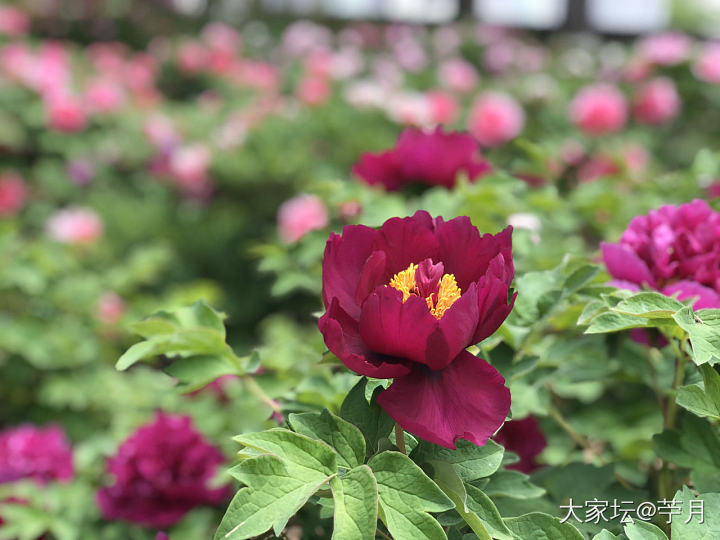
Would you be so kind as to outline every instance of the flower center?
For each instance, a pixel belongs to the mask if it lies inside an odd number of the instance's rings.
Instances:
[[[417,296],[425,299],[432,315],[437,319],[441,319],[444,314],[461,296],[461,290],[458,286],[453,274],[443,274],[444,267],[443,263],[433,264],[429,258],[418,264],[412,264],[406,269],[394,275],[388,285],[403,293],[403,303],[407,301],[410,296]]]

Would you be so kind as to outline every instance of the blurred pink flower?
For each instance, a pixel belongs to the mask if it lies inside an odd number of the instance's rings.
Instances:
[[[14,37],[18,37],[27,33],[30,27],[30,20],[29,16],[18,8],[14,6],[0,6],[0,34],[3,34]]]
[[[566,139],[561,146],[560,153],[562,161],[567,165],[571,166],[575,166],[579,165],[586,155],[586,150],[584,146],[580,141],[573,139]]]
[[[86,128],[87,120],[87,115],[84,107],[80,99],[70,95],[59,93],[48,98],[45,102],[48,124],[51,129],[68,133],[81,131]]]
[[[707,82],[720,84],[720,42],[713,42],[706,45],[696,60],[693,66],[693,71],[698,78]]]
[[[536,457],[547,447],[547,441],[536,419],[532,415],[522,419],[507,421],[493,438],[507,450],[516,453],[521,460],[506,467],[508,469],[517,470],[529,474],[540,467],[535,461]]]
[[[0,176],[0,217],[11,217],[17,214],[24,206],[28,197],[28,190],[23,180],[19,175],[12,173],[2,173]]]
[[[349,200],[342,202],[339,206],[338,211],[340,218],[346,221],[349,221],[360,215],[362,213],[363,209],[362,205],[356,200]]]
[[[457,116],[459,108],[458,102],[454,96],[442,91],[432,91],[427,93],[427,97],[431,118],[433,124],[449,124],[453,122]]]
[[[242,45],[241,35],[236,29],[231,26],[221,22],[213,22],[206,25],[201,32],[202,39],[212,50],[219,51],[225,51],[234,53],[238,52]]]
[[[385,88],[374,80],[364,79],[350,82],[346,88],[344,95],[345,100],[351,105],[358,108],[382,107],[385,103],[388,97],[388,93]]]
[[[314,106],[324,104],[330,98],[331,92],[331,88],[327,78],[316,76],[307,76],[301,80],[296,91],[297,98],[306,105]]]
[[[121,320],[125,313],[125,302],[119,295],[111,291],[109,291],[102,294],[98,300],[96,310],[96,315],[99,321],[107,325],[112,325],[116,324]]]
[[[487,92],[480,95],[475,101],[469,114],[468,127],[470,131],[483,146],[490,147],[497,146],[507,142],[520,134],[524,128],[525,116],[522,107],[508,94],[493,92]]]
[[[439,71],[440,83],[445,87],[451,90],[461,93],[466,93],[471,91],[476,87],[478,80],[478,75],[476,70],[472,64],[461,58],[452,58],[444,61],[440,66]]]
[[[639,52],[642,58],[651,64],[666,66],[675,65],[687,59],[690,53],[692,43],[690,38],[685,34],[674,32],[666,32],[645,37],[639,42],[638,46]]]
[[[627,117],[627,104],[624,97],[617,88],[608,84],[600,83],[582,89],[571,102],[569,110],[572,122],[583,131],[592,135],[601,135],[619,131],[624,127]]]
[[[210,189],[208,172],[212,159],[212,154],[210,148],[200,143],[179,146],[171,153],[169,161],[169,171],[172,176],[179,186],[189,194],[195,196],[203,197],[207,195]]]
[[[41,484],[45,484],[54,480],[66,482],[72,480],[74,475],[72,450],[63,430],[58,426],[38,427],[30,424],[4,430],[0,432],[0,484],[25,479],[32,479]]]
[[[633,101],[633,114],[639,122],[650,124],[660,124],[665,123],[673,119],[678,113],[681,107],[681,101],[673,81],[666,77],[660,77],[647,82],[639,87],[636,91]]]
[[[48,219],[46,226],[48,235],[56,241],[68,244],[84,244],[93,243],[101,237],[104,228],[103,223],[99,215],[93,210],[89,208],[75,207],[68,207],[55,213]]]
[[[457,27],[447,24],[438,26],[434,32],[432,37],[433,47],[438,56],[443,56],[450,55],[456,53],[462,43],[462,37]]]
[[[433,112],[430,101],[427,95],[416,92],[400,92],[391,96],[384,106],[390,118],[403,125],[419,127],[430,127],[435,123],[433,119]]]
[[[287,244],[295,243],[311,231],[321,229],[327,226],[329,222],[328,210],[324,202],[316,196],[308,194],[300,194],[286,201],[279,207],[277,217],[278,233],[282,241]]]
[[[74,183],[78,185],[87,185],[92,182],[94,175],[94,168],[93,164],[90,160],[81,158],[70,161],[67,166],[67,173]]]
[[[207,48],[202,44],[196,41],[185,41],[178,46],[177,53],[177,60],[179,68],[183,71],[189,73],[199,73],[209,68],[210,53]]]
[[[621,168],[612,157],[602,154],[591,156],[591,157],[579,167],[577,175],[580,182],[590,182],[606,176],[613,176],[621,173]]]
[[[720,198],[720,180],[716,180],[716,181],[707,186],[706,191],[708,198]]]
[[[327,28],[309,21],[303,20],[291,23],[286,29],[283,34],[283,47],[285,52],[290,55],[296,57],[303,57],[315,49],[329,49],[332,41],[332,32]]]
[[[126,97],[124,89],[116,83],[106,79],[97,79],[90,82],[85,91],[84,98],[88,104],[90,109],[95,112],[113,112],[123,107],[126,101]]]

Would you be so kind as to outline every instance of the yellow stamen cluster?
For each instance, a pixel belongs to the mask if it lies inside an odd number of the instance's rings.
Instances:
[[[457,285],[455,278],[453,274],[444,274],[440,280],[438,288],[437,299],[434,301],[434,293],[425,298],[429,309],[432,315],[438,319],[442,318],[446,310],[450,308],[461,296],[461,290]],[[411,264],[407,269],[395,274],[388,284],[403,293],[403,303],[407,301],[410,296],[420,296],[415,278],[415,273],[418,267],[418,264]]]

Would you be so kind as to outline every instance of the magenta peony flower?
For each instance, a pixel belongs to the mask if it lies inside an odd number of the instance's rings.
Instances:
[[[716,42],[707,44],[696,60],[693,66],[693,70],[696,76],[700,79],[711,83],[720,84],[720,43]]]
[[[31,425],[25,425],[0,431],[0,484],[25,479],[32,479],[41,484],[45,484],[51,481],[71,481],[74,476],[72,449],[62,429],[56,426],[42,428]]]
[[[300,194],[283,203],[279,208],[277,217],[278,227],[278,233],[282,241],[288,244],[295,243],[312,230],[322,229],[328,225],[329,219],[327,207],[321,199],[313,195],[305,194]]]
[[[469,130],[483,146],[492,147],[505,143],[519,135],[523,130],[525,122],[525,116],[522,107],[509,95],[491,92],[487,92],[479,96],[473,105],[469,115],[468,126]]]
[[[464,349],[483,340],[497,330],[512,309],[515,296],[509,297],[509,288],[514,274],[510,227],[497,235],[481,235],[466,216],[446,221],[419,210],[413,217],[389,219],[379,230],[360,225],[347,225],[341,235],[332,234],[327,242],[323,263],[323,302],[327,311],[319,321],[319,328],[329,349],[349,368],[359,374],[377,378],[395,379],[391,386],[379,395],[378,402],[403,428],[428,441],[450,448],[461,438],[482,446],[504,421],[510,406],[510,395],[503,378],[493,367]]]
[[[124,520],[150,527],[163,528],[175,524],[194,507],[201,505],[216,505],[225,501],[230,493],[230,486],[208,489],[208,483],[216,473],[218,466],[225,461],[220,451],[206,441],[193,427],[190,418],[158,412],[153,422],[141,427],[120,446],[116,455],[108,460],[107,470],[115,476],[115,484],[98,490],[97,501],[105,518],[111,520]]]
[[[664,77],[651,80],[639,87],[634,96],[633,103],[633,113],[639,122],[650,124],[663,124],[673,119],[680,112],[681,102],[675,84],[671,79]]]
[[[46,227],[48,235],[56,241],[68,244],[87,244],[92,243],[99,239],[103,232],[104,227],[100,216],[93,210],[88,208],[74,207],[69,207],[55,213],[48,219]]]
[[[666,205],[643,216],[638,216],[633,219],[617,244],[602,243],[603,258],[608,271],[615,280],[611,283],[618,287],[637,291],[644,287],[657,290],[667,295],[678,293],[680,301],[697,296],[694,309],[720,308],[720,213],[713,211],[705,201],[696,200],[679,206]]]
[[[627,104],[624,97],[616,87],[606,84],[598,84],[586,87],[577,94],[570,105],[570,116],[573,123],[583,131],[592,135],[601,135],[619,131],[624,127],[627,117]]]
[[[21,177],[13,173],[4,173],[0,175],[0,217],[11,217],[17,214],[24,206],[28,197],[28,191],[26,186]]]
[[[520,457],[520,461],[510,465],[506,468],[520,471],[524,473],[529,474],[540,467],[534,460],[547,446],[547,441],[536,419],[532,415],[523,419],[513,420],[505,423],[493,438],[507,450],[515,453]]]
[[[430,132],[409,128],[401,133],[394,148],[378,154],[365,153],[353,168],[353,173],[370,185],[381,184],[389,191],[396,191],[410,184],[419,183],[431,186],[441,185],[449,189],[453,187],[459,174],[464,173],[473,181],[492,170],[488,162],[480,157],[478,144],[470,135],[459,132],[445,132],[439,127]]]

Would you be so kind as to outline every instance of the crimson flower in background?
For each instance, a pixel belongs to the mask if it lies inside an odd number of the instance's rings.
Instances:
[[[63,481],[70,481],[74,476],[72,449],[62,429],[56,426],[42,428],[31,425],[25,425],[0,431],[0,484],[25,479],[32,479],[43,485],[54,480]]]
[[[512,309],[515,297],[509,298],[509,288],[514,274],[510,226],[497,235],[481,235],[466,216],[445,222],[441,217],[433,218],[426,212],[418,211],[414,216],[387,220],[379,230],[360,225],[347,225],[341,235],[332,234],[327,242],[323,263],[323,300],[326,311],[318,323],[328,349],[357,374],[394,380],[390,387],[379,395],[378,404],[405,429],[428,441],[451,449],[460,437],[482,446],[504,421],[510,407],[510,394],[501,375],[489,364],[466,351],[467,347],[483,340],[497,330]]]
[[[478,143],[468,134],[457,132],[445,132],[438,126],[434,131],[430,132],[409,128],[401,133],[394,148],[381,153],[365,153],[353,168],[353,173],[370,185],[381,184],[389,191],[395,191],[414,183],[451,188],[455,185],[457,176],[463,171],[472,181],[492,170],[490,164],[480,156]]]
[[[216,473],[218,466],[224,462],[223,455],[193,428],[190,417],[172,415],[159,412],[153,422],[141,427],[120,446],[116,455],[108,460],[107,470],[116,477],[114,484],[98,491],[97,501],[105,518],[113,520],[120,519],[151,527],[163,528],[173,525],[195,506],[220,504],[226,500],[230,493],[230,487],[208,488],[208,483]]]
[[[617,244],[602,243],[603,258],[608,271],[614,279],[611,285],[636,291],[646,287],[657,290],[666,295],[678,294],[680,301],[696,296],[695,309],[720,308],[720,213],[716,212],[703,200],[696,200],[679,206],[667,205],[650,212],[646,215],[633,218]]]
[[[509,465],[505,468],[516,470],[528,474],[540,467],[534,460],[547,446],[547,441],[536,419],[532,415],[523,419],[507,421],[493,438],[507,450],[515,453],[521,458],[519,462]]]

